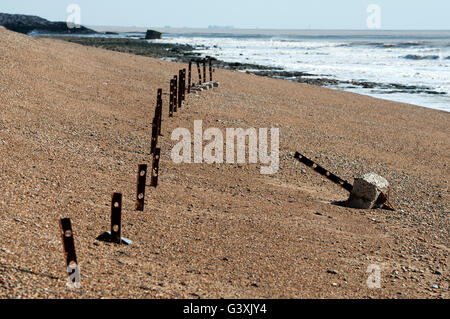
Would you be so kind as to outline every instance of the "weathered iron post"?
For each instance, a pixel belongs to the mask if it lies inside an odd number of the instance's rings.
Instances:
[[[162,116],[162,88],[158,89],[157,98],[157,108],[156,115],[158,123],[158,135],[161,136],[161,132]]]
[[[203,83],[206,83],[206,59],[207,58],[203,59]]]
[[[192,77],[191,79],[192,73],[192,61],[189,61],[188,74],[188,94],[192,93],[191,92],[191,83]]]
[[[214,81],[213,80],[213,72],[212,63],[212,59],[210,56],[209,61],[209,66],[210,82]]]
[[[65,258],[66,260],[66,265],[68,266],[72,263],[78,264],[77,263],[77,259],[75,250],[73,232],[70,218],[63,218],[61,219],[60,220],[60,227],[63,246]]]
[[[111,212],[111,240],[112,242],[117,244],[121,244],[121,221],[122,199],[122,194],[118,193],[113,193],[112,195]]]
[[[202,83],[202,78],[200,66],[200,63],[197,59],[197,67],[199,79],[199,85],[203,84]]]
[[[144,211],[145,197],[146,175],[147,177],[147,166],[146,164],[142,164],[138,166],[137,185],[136,209],[138,211]]]
[[[182,72],[182,101],[185,101],[186,89],[186,69],[183,69]]]
[[[157,188],[158,184],[159,172],[160,152],[162,150],[159,148],[157,148],[153,157],[152,168],[151,182],[151,186]]]
[[[174,107],[174,79],[171,79],[170,82],[170,94],[169,111],[169,117],[171,118],[173,117]]]
[[[63,247],[65,260],[66,260],[67,271],[69,276],[70,284],[74,284],[73,280],[77,281],[77,278],[72,279],[71,276],[75,273],[79,271],[75,249],[73,232],[70,218],[62,218],[59,223],[60,227],[61,236]]]
[[[177,112],[178,106],[178,79],[176,75],[174,77],[174,92],[173,90],[174,98],[173,104],[174,106],[174,112]]]
[[[158,89],[157,100],[157,105],[155,111],[155,115],[153,119],[152,126],[152,134],[151,145],[151,149],[150,154],[154,154],[156,148],[158,143],[158,138],[161,134],[161,129],[162,107],[162,89]]]
[[[178,104],[178,105],[179,110],[182,106],[182,99],[183,101],[182,92],[182,87],[183,75],[183,71],[181,70],[179,70],[178,93],[178,98],[177,96]]]

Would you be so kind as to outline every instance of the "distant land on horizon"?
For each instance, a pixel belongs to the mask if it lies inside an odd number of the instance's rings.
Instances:
[[[383,36],[398,35],[410,35],[423,36],[432,35],[440,32],[446,34],[450,37],[450,30],[411,30],[363,29],[293,29],[250,28],[237,28],[233,26],[224,26],[210,25],[204,28],[178,27],[169,27],[171,26],[159,27],[117,26],[93,25],[82,25],[78,28],[68,28],[66,22],[57,21],[53,22],[35,15],[0,13],[0,26],[3,26],[12,31],[28,34],[33,31],[66,34],[90,34],[110,32],[134,33],[132,32],[143,33],[150,29],[164,33],[189,34],[225,34],[248,35],[255,35],[316,36],[339,36],[344,35],[348,36],[369,35]]]
[[[160,32],[167,33],[187,34],[198,33],[220,34],[224,33],[241,34],[292,35],[304,34],[315,35],[332,34],[334,33],[339,35],[345,32],[347,36],[353,33],[356,35],[364,33],[365,34],[383,35],[400,34],[406,34],[425,35],[440,32],[448,32],[450,36],[450,30],[411,30],[363,29],[359,30],[355,29],[287,29],[255,28],[249,29],[245,28],[225,27],[209,27],[201,28],[179,27],[174,27],[166,26],[162,27],[152,26],[147,27],[129,26],[115,26],[93,25],[87,25],[89,28],[98,32],[120,32],[124,33],[141,32],[145,32],[149,29],[156,30]]]

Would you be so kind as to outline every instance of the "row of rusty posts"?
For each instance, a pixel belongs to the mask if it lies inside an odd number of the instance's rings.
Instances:
[[[202,59],[200,60],[198,59],[194,61],[196,63],[198,76],[199,80],[198,85],[203,85],[201,84],[208,82],[206,81],[207,75],[207,63],[209,66],[209,78],[211,83],[213,80],[213,72],[212,61],[211,57],[207,57],[209,58]],[[188,94],[189,92],[190,94],[193,81],[192,76],[192,68],[193,60],[189,61],[188,78]],[[203,69],[203,77],[202,74],[201,65],[202,63]]]
[[[151,182],[150,187],[158,188],[159,167],[161,148],[157,146],[161,133],[162,115],[163,111],[162,104],[162,89],[157,89],[157,103],[152,123],[152,134],[150,152],[152,156]],[[182,103],[186,98],[186,92],[191,94],[192,80],[192,61],[189,61],[188,76],[186,80],[186,69],[179,70],[179,74],[174,76],[170,81],[169,117],[172,118],[177,111],[182,108]],[[73,274],[79,271],[76,254],[71,219],[63,217],[60,221],[60,229],[65,258],[69,276],[70,283],[75,283],[76,279]],[[130,244],[131,241],[121,236],[122,232],[122,193],[113,193],[111,197],[111,227],[110,232],[105,232],[96,239],[119,244]],[[143,212],[145,203],[146,184],[148,168],[147,164],[138,164],[136,200],[136,210]],[[196,61],[200,85],[206,82],[206,69],[207,59]],[[211,58],[209,58],[209,73],[211,82],[213,71]],[[200,62],[203,62],[203,78],[201,73]]]

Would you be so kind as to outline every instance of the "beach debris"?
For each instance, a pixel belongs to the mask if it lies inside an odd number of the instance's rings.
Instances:
[[[157,188],[158,184],[159,171],[160,153],[161,149],[159,148],[158,147],[155,151],[155,152],[153,155],[152,167],[151,182],[151,186],[155,188]]]
[[[330,274],[337,275],[338,273],[336,270],[330,269],[326,271],[328,272],[326,273]]]
[[[374,173],[368,173],[360,177],[355,179],[352,191],[349,198],[347,202],[347,206],[360,209],[365,209],[382,208],[386,201],[381,194],[388,194],[389,188],[389,182],[384,178]]]
[[[389,184],[386,179],[373,173],[367,174],[360,178],[355,179],[355,186],[345,180],[330,172],[326,169],[304,156],[297,151],[294,158],[309,167],[327,179],[338,185],[350,193],[350,197],[344,204],[345,206],[353,208],[363,209],[382,208],[394,211],[396,210],[390,202],[389,193]]]
[[[212,86],[210,87],[209,83],[203,83],[200,87],[199,85],[199,89],[204,90],[209,90]]]
[[[142,164],[138,166],[137,185],[136,211],[144,211],[145,197],[146,178],[147,174],[147,170],[148,168],[146,164]]]
[[[191,92],[195,92],[208,90],[213,88],[215,87],[219,87],[220,83],[218,82],[207,82],[200,85],[197,85],[191,86]]]
[[[110,242],[121,245],[119,244],[131,245],[132,241],[128,239],[121,236],[122,227],[121,223],[122,211],[122,193],[112,193],[111,210],[111,231],[104,232],[96,238],[96,240],[106,242]]]
[[[154,30],[147,30],[146,34],[145,39],[149,40],[150,39],[162,39],[162,33]]]

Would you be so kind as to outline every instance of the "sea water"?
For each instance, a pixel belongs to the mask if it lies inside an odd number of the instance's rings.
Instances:
[[[258,30],[213,32],[191,32],[165,33],[163,40],[151,40],[158,42],[185,44],[193,45],[202,56],[211,56],[224,61],[257,64],[292,71],[308,72],[315,76],[345,81],[359,81],[374,82],[380,84],[370,88],[346,84],[332,85],[331,88],[344,90],[399,102],[403,102],[440,110],[450,111],[450,31],[310,31],[262,31]],[[401,89],[384,84],[401,84]]]

